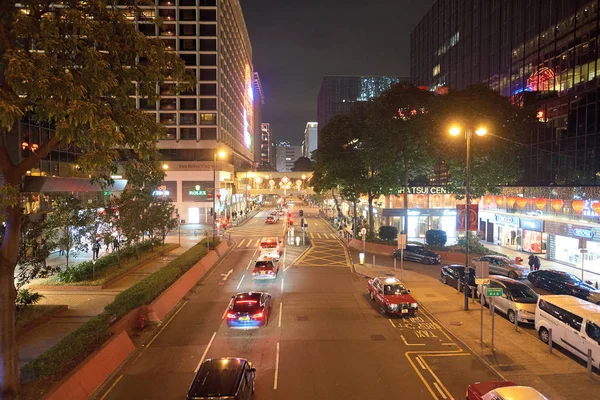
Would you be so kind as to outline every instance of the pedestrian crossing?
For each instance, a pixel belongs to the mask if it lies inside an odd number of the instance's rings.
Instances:
[[[338,239],[338,237],[336,234],[332,233],[309,233],[309,237],[313,239],[322,239],[329,240]]]
[[[250,239],[243,239],[239,241],[235,248],[254,248],[259,247],[261,238],[256,239],[252,238]]]

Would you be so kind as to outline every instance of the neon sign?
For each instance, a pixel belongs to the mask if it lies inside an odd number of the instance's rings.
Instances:
[[[253,103],[254,99],[252,75],[250,67],[247,63],[245,69],[245,76],[246,94],[244,97],[243,127],[243,136],[244,144],[247,149],[251,149],[252,145],[253,138],[250,129],[252,125],[253,117]]]
[[[558,85],[558,81],[559,77],[555,75],[554,71],[547,67],[542,67],[536,71],[531,74],[527,81],[527,88],[532,91],[545,91],[554,90],[555,86]]]

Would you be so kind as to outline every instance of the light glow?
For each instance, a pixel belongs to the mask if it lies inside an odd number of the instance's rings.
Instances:
[[[454,126],[450,128],[449,133],[453,136],[458,136],[461,132],[461,128],[457,126]]]
[[[487,134],[487,132],[486,128],[482,127],[481,127],[476,130],[476,134],[479,136],[485,136],[483,135]]]

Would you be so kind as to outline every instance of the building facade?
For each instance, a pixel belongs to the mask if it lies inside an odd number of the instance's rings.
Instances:
[[[598,97],[600,68],[598,50],[600,46],[598,2],[588,0],[558,0],[550,2],[543,0],[484,1],[480,0],[438,0],[411,34],[411,79],[414,84],[436,90],[441,88],[462,89],[474,84],[484,84],[497,91],[514,104],[535,106],[537,123],[519,152],[524,172],[523,185],[568,185],[600,183],[600,118]]]
[[[316,150],[318,146],[318,122],[308,122],[305,128],[303,146],[302,152],[303,156],[312,159],[312,152]]]
[[[271,169],[274,163],[275,156],[274,158],[275,149],[273,145],[272,138],[271,128],[269,123],[261,123],[260,146],[260,152],[258,160],[258,168],[264,170]]]
[[[302,146],[293,146],[286,142],[279,142],[276,146],[276,170],[279,172],[290,172],[294,166],[294,162],[299,158],[302,157]]]
[[[205,223],[210,221],[210,211],[213,206],[213,196],[217,196],[216,209],[219,214],[228,214],[245,205],[233,191],[234,171],[239,168],[250,169],[254,161],[256,125],[255,118],[256,104],[263,101],[262,90],[258,76],[253,70],[251,45],[239,0],[154,0],[154,4],[139,5],[140,13],[132,17],[139,31],[148,36],[161,38],[169,50],[176,51],[186,64],[186,68],[197,78],[197,85],[191,90],[177,94],[175,82],[167,82],[160,87],[161,101],[149,104],[143,99],[137,99],[138,106],[154,116],[156,120],[167,127],[169,134],[168,139],[159,141],[158,146],[163,156],[166,179],[156,192],[170,197],[176,205],[181,219],[186,223]],[[214,161],[215,153],[225,151],[227,159]],[[151,20],[158,17],[162,19],[162,25],[158,26]]]
[[[348,113],[357,102],[364,102],[380,94],[391,87],[392,84],[409,80],[409,78],[386,76],[325,76],[322,81],[317,100],[318,129],[323,129],[329,120],[337,115],[344,115]]]

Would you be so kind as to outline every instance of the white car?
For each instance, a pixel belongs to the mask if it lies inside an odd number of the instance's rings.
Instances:
[[[533,324],[535,321],[535,313],[537,305],[538,294],[533,291],[530,287],[518,281],[513,279],[495,275],[490,275],[490,284],[485,286],[489,288],[498,288],[503,290],[502,296],[496,296],[492,299],[485,296],[485,291],[481,284],[478,287],[478,293],[481,293],[483,297],[483,304],[488,305],[493,302],[494,308],[506,315],[511,323],[515,323],[515,318],[518,318],[518,322]]]

